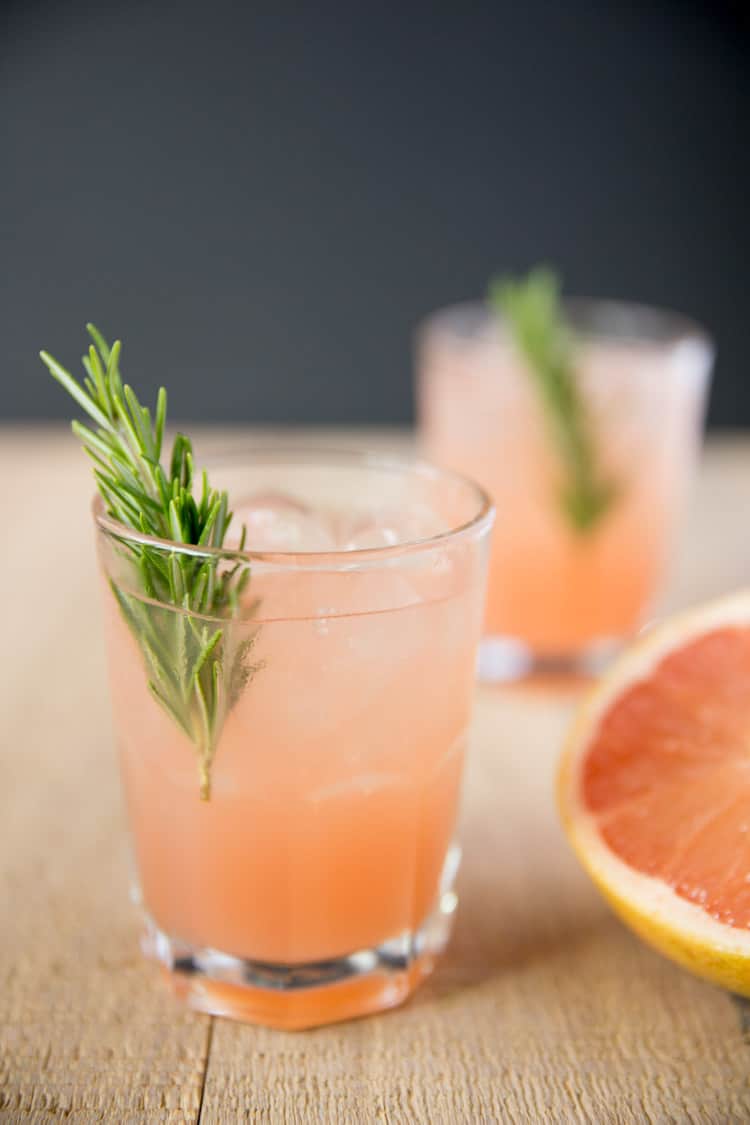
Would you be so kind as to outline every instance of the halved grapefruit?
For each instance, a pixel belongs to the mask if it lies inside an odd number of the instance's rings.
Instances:
[[[646,941],[696,974],[750,997],[750,590],[677,616],[640,638],[602,680],[578,714],[562,758],[558,781],[559,808],[568,837],[583,865],[618,914]]]

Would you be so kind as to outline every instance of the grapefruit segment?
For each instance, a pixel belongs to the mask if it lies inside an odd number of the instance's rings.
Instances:
[[[750,996],[750,593],[743,593],[685,614],[644,635],[604,678],[580,712],[563,755],[558,786],[560,810],[569,839],[586,869],[624,920],[662,952],[717,983]]]

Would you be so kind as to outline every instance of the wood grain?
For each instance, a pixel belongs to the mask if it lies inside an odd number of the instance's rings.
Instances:
[[[0,672],[0,1121],[332,1122],[740,1122],[750,1120],[750,1051],[747,1008],[668,964],[638,943],[612,918],[570,856],[557,825],[552,793],[555,760],[577,693],[560,687],[479,690],[464,803],[461,902],[454,941],[439,970],[408,1006],[386,1015],[301,1034],[273,1032],[200,1016],[181,1009],[138,953],[136,915],[128,900],[127,846],[111,744],[98,610],[91,595],[94,566],[88,511],[89,471],[71,440],[61,430],[0,430],[0,500],[6,532],[0,554],[4,623]],[[668,599],[671,607],[745,582],[750,544],[737,513],[743,511],[750,472],[750,441],[724,439],[709,448]],[[339,444],[405,445],[404,436],[377,434],[334,435]],[[331,435],[305,435],[303,440],[330,442]]]

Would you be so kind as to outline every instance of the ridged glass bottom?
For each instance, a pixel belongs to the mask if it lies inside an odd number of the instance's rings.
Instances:
[[[478,659],[478,678],[485,682],[505,683],[538,678],[566,678],[589,677],[599,675],[622,649],[623,639],[606,638],[592,642],[584,648],[570,653],[548,655],[538,654],[529,646],[517,638],[501,636],[484,637],[480,644]]]
[[[453,845],[446,860],[440,894],[436,906],[417,931],[407,931],[372,948],[359,950],[335,959],[299,964],[268,963],[235,957],[210,948],[196,948],[164,933],[147,914],[142,942],[143,954],[164,966],[170,986],[181,999],[196,1010],[278,1028],[303,1029],[359,1016],[400,1005],[432,970],[450,935],[457,900],[453,884],[460,857],[459,849]]]

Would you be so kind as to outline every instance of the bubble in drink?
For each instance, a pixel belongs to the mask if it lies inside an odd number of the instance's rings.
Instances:
[[[335,550],[336,543],[323,515],[316,513],[292,497],[277,492],[253,496],[237,506],[226,542],[230,545],[238,545],[243,525],[247,528],[245,549],[252,552],[322,552]]]

